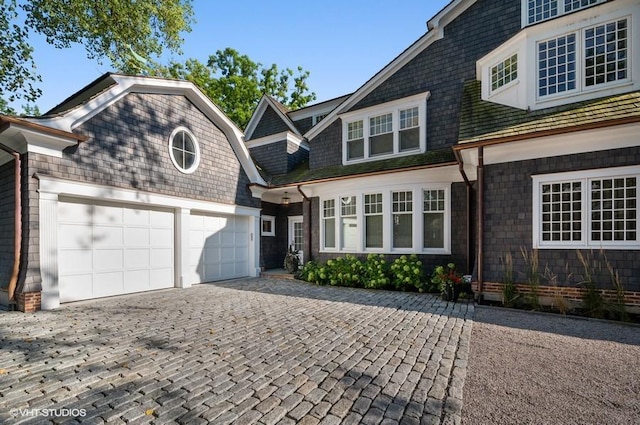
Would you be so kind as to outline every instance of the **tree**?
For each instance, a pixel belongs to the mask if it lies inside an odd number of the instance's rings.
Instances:
[[[188,59],[184,63],[172,62],[166,67],[159,67],[152,72],[158,75],[172,78],[185,79],[191,81],[195,84],[220,107],[240,128],[244,128],[248,122],[262,95],[270,95],[283,104],[294,109],[302,107],[316,98],[315,93],[310,92],[306,81],[309,75],[309,71],[304,71],[302,67],[297,67],[297,75],[290,69],[279,70],[276,63],[267,68],[262,68],[262,64],[254,62],[248,56],[243,55],[231,48],[216,51],[215,55],[211,55],[206,65],[196,59]]]
[[[139,73],[147,66],[135,58],[135,54],[145,57],[158,56],[166,49],[178,52],[182,43],[181,33],[190,31],[193,19],[192,0],[138,0],[134,1],[110,0],[0,0],[0,50],[3,58],[0,62],[0,97],[11,102],[21,98],[33,103],[42,93],[34,84],[41,81],[32,56],[33,49],[29,44],[29,36],[33,33],[44,35],[47,42],[57,48],[67,48],[76,42],[84,46],[90,59],[109,60],[115,68],[128,73]]]

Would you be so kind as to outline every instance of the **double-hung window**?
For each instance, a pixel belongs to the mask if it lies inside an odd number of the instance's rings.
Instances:
[[[640,249],[637,225],[640,206],[638,194],[638,181],[640,177],[640,166],[566,173],[556,175],[533,176],[534,186],[534,248],[626,248]]]
[[[394,248],[410,248],[413,246],[412,242],[413,228],[412,224],[413,220],[413,191],[392,192],[393,247]]]
[[[628,20],[625,18],[586,28],[579,31],[548,39],[537,43],[538,98],[543,99],[556,95],[584,91],[625,81],[629,78],[629,35]]]
[[[380,192],[375,194],[365,194],[364,199],[365,233],[365,248],[383,248],[383,196]]]
[[[388,158],[393,156],[414,154],[426,151],[426,102],[429,96],[429,91],[420,94],[383,104],[345,113],[341,115],[343,126],[343,164]]]
[[[324,240],[324,247],[327,249],[336,249],[335,230],[336,229],[335,224],[336,217],[335,210],[335,199],[328,199],[323,201],[323,218]]]
[[[445,244],[445,217],[446,211],[445,192],[442,188],[437,190],[423,190],[423,248],[430,249],[444,248]]]

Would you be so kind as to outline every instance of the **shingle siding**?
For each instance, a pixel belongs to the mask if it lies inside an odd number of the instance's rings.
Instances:
[[[139,94],[134,92],[81,125],[76,131],[90,138],[87,142],[65,149],[63,159],[36,154],[32,171],[56,177],[122,188],[139,190],[180,197],[253,207],[259,207],[260,201],[253,197],[248,188],[249,180],[226,137],[205,115],[183,96],[173,95]],[[169,136],[179,126],[187,127],[195,136],[200,146],[201,160],[198,168],[193,174],[183,174],[173,166],[169,153]]]
[[[288,126],[271,106],[267,106],[264,113],[252,134],[250,140],[255,139],[289,130],[291,129]]]
[[[640,147],[587,153],[576,155],[567,155],[548,158],[491,165],[485,166],[484,261],[484,280],[490,282],[504,282],[504,270],[501,261],[509,251],[513,257],[514,279],[518,282],[525,282],[526,265],[521,254],[521,247],[525,247],[530,254],[532,247],[532,224],[534,219],[532,209],[532,175],[604,168],[617,166],[636,165],[640,162]],[[544,272],[545,265],[558,276],[558,285],[575,285],[581,281],[584,272],[577,257],[576,249],[553,250],[549,249],[539,249],[540,273]],[[627,290],[640,291],[640,257],[637,250],[622,250],[604,250],[608,260],[619,272]],[[609,285],[610,281],[606,275],[601,277],[604,284]],[[593,254],[597,260],[600,256],[596,249]]]
[[[0,287],[7,288],[10,279],[14,261],[14,237],[15,233],[14,218],[14,199],[15,194],[14,187],[15,182],[14,173],[14,160],[0,166]]]
[[[294,124],[301,134],[305,134],[306,132],[312,128],[312,117],[307,117],[309,118],[299,119],[301,120],[294,121]]]
[[[258,165],[269,175],[277,175],[286,173],[288,171],[287,162],[287,141],[284,140],[264,145],[250,148],[250,154]]]
[[[293,216],[299,216],[303,215],[302,208],[302,203],[293,203],[287,206],[266,202],[262,202],[262,215],[276,216],[275,231],[275,236],[261,236],[261,266],[267,269],[282,268],[285,256],[289,245],[288,234],[288,217]]]
[[[432,150],[452,146],[457,143],[460,107],[464,81],[476,78],[476,61],[520,30],[521,19],[520,12],[520,1],[508,0],[486,0],[477,2],[444,28],[444,38],[433,43],[354,106],[351,110],[361,109],[427,91],[431,91],[431,96],[427,102],[427,149]],[[340,153],[342,149],[340,133],[336,133],[335,126],[342,127],[338,118],[338,124],[333,124],[314,139],[312,143],[316,148],[311,153],[311,168],[320,168],[340,164],[341,158]],[[336,150],[338,155],[326,153]]]

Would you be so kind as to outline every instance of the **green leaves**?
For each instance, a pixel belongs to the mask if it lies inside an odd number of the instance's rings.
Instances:
[[[185,79],[193,82],[210,98],[242,129],[246,126],[259,102],[262,95],[269,95],[284,105],[293,109],[301,108],[316,98],[315,93],[309,93],[309,89],[306,83],[309,73],[298,66],[298,75],[288,68],[281,71],[275,63],[267,68],[263,68],[262,64],[254,62],[246,55],[242,55],[234,49],[228,47],[223,50],[217,50],[215,54],[210,56],[206,65],[196,59],[188,59],[184,63],[172,62],[166,67],[158,67],[151,72],[158,75],[172,78]]]
[[[34,49],[27,43],[30,32],[42,34],[48,43],[57,48],[67,48],[76,42],[84,46],[90,59],[107,60],[120,71],[135,74],[149,71],[149,65],[138,59],[136,55],[149,59],[162,53],[165,48],[178,53],[183,41],[181,34],[190,31],[193,20],[192,0],[105,0],[1,0],[0,7],[0,90],[0,97],[11,102],[21,98],[33,103],[42,93],[34,84],[41,81],[32,55]],[[8,109],[6,102],[0,108]]]

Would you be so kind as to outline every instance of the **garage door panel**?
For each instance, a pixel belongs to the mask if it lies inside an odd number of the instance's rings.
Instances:
[[[132,269],[148,269],[150,266],[150,253],[148,248],[142,248],[138,249],[127,249],[125,253],[125,269],[129,270]]]
[[[85,274],[82,274],[63,276],[59,278],[60,302],[67,302],[93,298],[93,275],[89,273]]]
[[[131,292],[136,292],[148,290],[152,289],[150,282],[150,273],[148,268],[143,270],[127,270],[124,274],[124,286]]]
[[[148,246],[150,242],[150,229],[146,228],[132,227],[128,227],[126,233],[125,231],[124,244],[126,246]]]
[[[59,260],[59,274],[71,274],[84,273],[90,271],[93,265],[93,251],[86,249],[66,249],[61,252]]]
[[[150,264],[151,268],[163,268],[169,265],[173,264],[174,260],[173,254],[173,250],[169,248],[152,248],[151,251]]]
[[[84,202],[60,201],[58,212],[58,247],[60,294],[61,302],[80,300],[170,287],[174,287],[174,251],[173,230],[174,212],[150,209],[138,209],[127,206],[104,204],[93,205]]]
[[[101,225],[97,225],[93,227],[93,233],[90,239],[94,248],[113,247],[121,247],[123,243],[123,228],[119,226],[119,227]]]
[[[145,210],[136,209],[128,208],[124,208],[124,224],[128,226],[133,226],[138,225],[147,226],[149,223],[149,211]]]
[[[91,219],[92,217],[92,223],[98,224],[102,224],[123,225],[123,208],[115,208],[110,206],[100,205],[87,205],[88,212]]]
[[[117,270],[122,270],[123,266],[123,254],[121,249],[102,249],[98,250],[94,250],[93,270],[100,272],[104,271]]]
[[[73,224],[61,223],[59,226],[59,232],[66,237],[62,238],[59,238],[58,247],[61,249],[83,247],[91,247],[92,226],[88,224]]]
[[[97,298],[122,294],[124,290],[123,273],[122,271],[95,273],[93,277],[92,288],[92,292],[93,296],[90,298]]]
[[[173,239],[173,233],[172,229],[159,229],[152,228],[150,231],[150,246],[166,246],[172,243]]]
[[[191,276],[197,274],[198,278],[192,277],[191,283],[212,281],[248,276],[249,246],[248,218],[237,216],[193,214],[190,218],[190,256]]]

